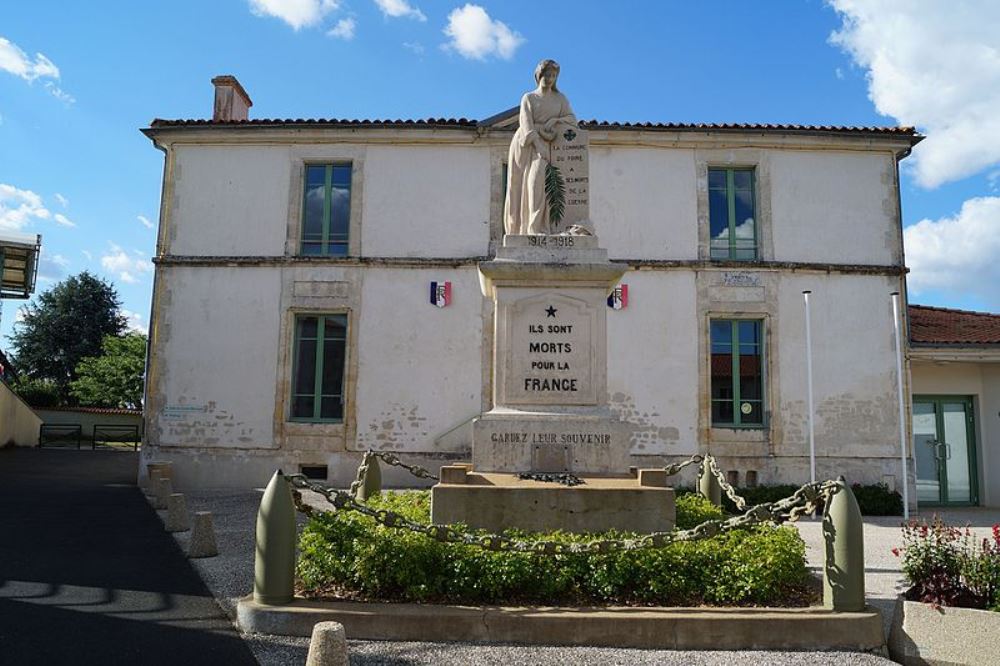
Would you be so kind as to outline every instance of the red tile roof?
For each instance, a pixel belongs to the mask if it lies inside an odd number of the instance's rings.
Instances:
[[[1000,314],[994,314],[936,307],[916,305],[908,306],[910,342],[915,345],[977,345],[1000,344]]]
[[[35,411],[50,411],[73,412],[110,415],[142,415],[142,411],[122,408],[75,407],[38,407]]]
[[[488,127],[505,118],[506,114],[499,114],[489,119],[479,121],[461,118],[393,119],[256,119],[229,121],[217,121],[209,119],[153,119],[150,128],[181,127],[219,127],[294,126],[362,127],[427,129],[436,128],[467,128]],[[912,137],[916,143],[923,138],[913,127],[870,127],[825,125],[819,126],[791,124],[725,123],[695,123],[615,122],[592,120],[583,120],[579,124],[587,129],[681,131],[760,131],[814,133],[843,133],[859,135],[891,135]]]

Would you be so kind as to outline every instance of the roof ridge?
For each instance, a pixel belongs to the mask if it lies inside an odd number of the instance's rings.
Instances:
[[[917,308],[927,310],[931,310],[943,312],[966,314],[989,317],[996,317],[1000,318],[1000,313],[995,313],[946,307],[915,304],[908,304],[908,308]]]

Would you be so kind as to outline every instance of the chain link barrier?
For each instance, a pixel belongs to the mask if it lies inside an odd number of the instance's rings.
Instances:
[[[746,511],[746,500],[742,497],[738,495],[735,489],[728,481],[718,466],[717,462],[713,456],[706,454],[703,458],[703,463],[699,471],[699,479],[706,473],[711,473],[716,479],[720,486],[739,511]]]
[[[421,466],[408,464],[402,462],[399,457],[394,454],[386,452],[381,452],[369,450],[364,456],[367,461],[369,456],[373,456],[389,465],[399,467],[404,469],[414,476],[418,478],[433,480],[437,482],[440,478]],[[359,478],[364,478],[360,476],[360,470],[359,469]]]
[[[451,525],[439,525],[418,523],[390,510],[373,508],[359,501],[350,493],[310,479],[301,474],[286,477],[294,490],[293,495],[297,509],[308,516],[314,515],[316,509],[304,503],[300,490],[309,490],[322,496],[338,511],[353,511],[366,516],[387,527],[419,533],[440,542],[473,546],[496,552],[514,552],[544,555],[620,553],[662,547],[672,543],[705,539],[733,530],[766,523],[779,525],[785,522],[794,522],[800,517],[814,512],[819,500],[826,502],[841,488],[838,482],[831,480],[804,485],[787,498],[753,507],[743,514],[723,520],[709,520],[691,529],[652,533],[626,539],[597,539],[586,542],[529,541],[511,538],[500,534],[477,534],[460,530]]]

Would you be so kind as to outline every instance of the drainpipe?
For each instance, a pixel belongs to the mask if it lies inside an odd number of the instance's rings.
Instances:
[[[808,414],[808,435],[810,458],[810,483],[816,483],[816,465],[814,431],[814,400],[813,393],[812,360],[810,303],[810,290],[803,290],[805,310],[806,332],[806,351]]]
[[[906,456],[907,442],[905,416],[903,365],[903,349],[901,344],[900,307],[900,292],[892,292],[891,297],[893,313],[896,358],[898,402],[900,429],[900,449],[903,493],[904,519],[909,521],[909,505],[908,478]]]

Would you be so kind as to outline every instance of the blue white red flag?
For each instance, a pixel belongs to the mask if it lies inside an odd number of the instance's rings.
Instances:
[[[451,281],[446,281],[442,282],[432,281],[430,284],[430,303],[438,307],[444,307],[450,304],[451,300]]]
[[[619,310],[626,308],[628,303],[628,284],[622,284],[617,286],[616,286],[607,299],[608,306],[614,309]]]

